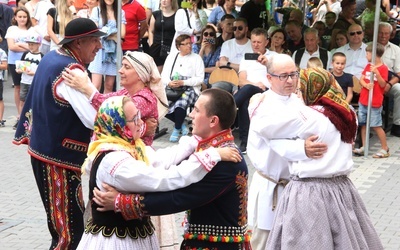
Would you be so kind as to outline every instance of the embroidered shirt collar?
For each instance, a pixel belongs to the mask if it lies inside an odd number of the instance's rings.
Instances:
[[[234,137],[233,137],[231,129],[227,129],[220,132],[213,136],[203,140],[200,140],[198,145],[196,149],[196,152],[202,151],[210,147],[216,147],[214,148],[222,147],[222,144],[224,144],[228,142],[229,144],[234,143]]]

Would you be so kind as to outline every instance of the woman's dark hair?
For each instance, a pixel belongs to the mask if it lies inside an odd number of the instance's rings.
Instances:
[[[181,34],[183,35],[179,35],[175,40],[175,44],[177,49],[179,50],[179,46],[180,46],[182,42],[188,39],[192,39],[190,38],[192,37],[186,34]]]
[[[105,1],[106,0],[100,0],[99,2],[99,6],[101,11],[100,12],[103,24],[104,27],[108,22],[107,13],[107,7]],[[114,17],[116,21],[117,26],[120,25],[118,19],[118,1],[115,0],[112,5]]]
[[[200,47],[203,40],[203,35],[205,31],[211,29],[215,34],[213,38],[214,38],[215,42],[216,42],[216,31],[214,27],[215,26],[210,25],[206,25],[205,28],[202,29],[200,37],[196,43],[199,44]],[[212,51],[215,51],[216,47],[216,43],[215,43],[210,45],[212,45]]]
[[[18,25],[18,24],[15,18],[18,12],[21,11],[25,12],[27,15],[27,20],[26,27],[28,30],[31,26],[32,28],[32,23],[29,11],[24,7],[19,7],[15,10],[14,15],[12,19],[12,25]]]
[[[288,49],[287,42],[286,44],[287,38],[287,36],[284,30],[280,28],[279,28],[275,30],[271,33],[271,34],[269,38],[268,48],[269,47],[271,46],[271,41],[273,36],[277,33],[281,33],[283,34],[285,43],[282,44],[282,48],[285,50]]]
[[[338,31],[334,34],[332,34],[330,45],[330,50],[337,48],[338,48],[338,46],[336,42],[336,38],[339,34],[344,36],[346,39],[348,44],[349,40],[347,36],[347,31],[343,29],[342,29]]]

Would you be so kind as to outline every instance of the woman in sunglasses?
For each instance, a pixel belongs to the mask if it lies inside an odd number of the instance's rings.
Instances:
[[[83,93],[84,93],[95,109],[98,109],[103,102],[109,97],[114,96],[127,95],[131,97],[137,107],[141,111],[142,119],[146,123],[142,136],[143,141],[147,145],[152,145],[155,130],[157,126],[157,119],[166,114],[166,108],[157,108],[158,100],[166,105],[167,101],[164,88],[161,82],[161,78],[153,59],[148,54],[140,52],[135,52],[127,51],[123,57],[122,62],[122,66],[119,71],[120,77],[120,84],[123,88],[119,91],[106,94],[100,94],[97,90],[92,88],[86,75],[77,75],[73,72],[68,70],[63,73],[64,80],[70,87],[74,88]]]
[[[192,51],[197,54],[199,54],[202,58],[204,63],[205,71],[204,78],[204,82],[207,86],[209,88],[208,82],[211,72],[215,69],[216,63],[220,57],[221,47],[217,47],[216,42],[216,32],[215,28],[211,25],[207,25],[202,31],[200,38],[192,47]]]

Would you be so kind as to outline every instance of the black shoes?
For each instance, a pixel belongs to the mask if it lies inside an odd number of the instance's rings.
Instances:
[[[242,153],[243,154],[247,154],[247,142],[243,141],[241,141],[240,146],[239,148]]]

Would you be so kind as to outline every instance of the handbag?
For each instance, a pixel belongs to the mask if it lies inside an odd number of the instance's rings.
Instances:
[[[161,25],[162,29],[161,36],[161,43],[160,52],[159,56],[162,57],[167,57],[169,55],[171,48],[171,46],[165,45],[163,40],[164,28],[164,20],[162,11],[160,9],[161,17]]]
[[[187,86],[181,86],[177,88],[172,88],[167,85],[165,89],[168,101],[176,102],[188,88]],[[179,52],[178,52],[174,60],[173,64],[171,68],[170,77],[171,77],[176,61],[179,54]]]
[[[166,92],[167,98],[169,101],[176,102],[182,95],[187,89],[187,87],[186,86],[182,86],[177,88],[172,88],[168,86],[167,86],[165,90]]]

